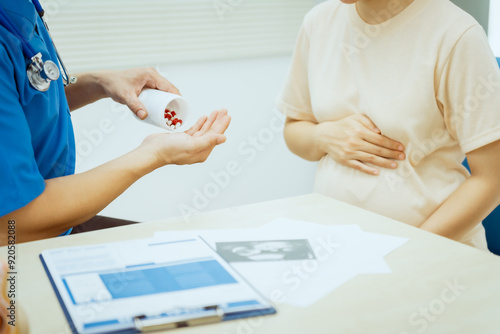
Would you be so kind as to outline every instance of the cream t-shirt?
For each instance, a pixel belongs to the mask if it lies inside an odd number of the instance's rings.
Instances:
[[[357,113],[366,114],[385,135],[404,144],[407,157],[395,170],[380,168],[380,176],[372,176],[339,164],[327,155],[320,160],[316,173],[315,191],[414,226],[420,226],[457,188],[470,175],[462,165],[466,153],[500,139],[500,72],[483,30],[473,18],[447,0],[416,0],[396,17],[377,25],[369,25],[360,18],[354,5],[346,5],[337,0],[331,0],[318,5],[307,14],[300,32],[289,75],[277,107],[290,118],[315,122],[335,121]],[[463,242],[485,249],[486,241],[482,225],[479,221],[477,226],[463,238]],[[391,1],[388,10],[397,5],[399,1]]]

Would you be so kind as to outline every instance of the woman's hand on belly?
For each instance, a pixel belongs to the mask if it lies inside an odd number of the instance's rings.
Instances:
[[[403,144],[381,134],[381,132],[373,122],[366,115],[356,114],[347,117],[337,121],[322,122],[316,126],[316,140],[320,149],[330,156],[337,162],[345,166],[350,167],[370,175],[379,175],[379,170],[371,165],[392,169],[397,169],[397,163],[395,160],[405,160],[404,148]]]

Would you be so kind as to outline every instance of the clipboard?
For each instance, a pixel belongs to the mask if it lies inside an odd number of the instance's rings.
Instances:
[[[96,245],[55,249],[45,251],[40,254],[40,258],[68,321],[72,332],[76,334],[119,333],[144,333],[214,323],[242,318],[274,314],[277,310],[228,264],[199,236],[182,240],[168,239],[144,239]]]

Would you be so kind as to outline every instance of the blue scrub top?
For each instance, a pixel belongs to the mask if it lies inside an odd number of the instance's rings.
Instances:
[[[49,91],[39,92],[30,85],[26,72],[27,65],[31,62],[23,55],[21,42],[4,27],[0,25],[0,186],[0,217],[12,212],[28,204],[45,190],[45,179],[49,179],[74,174],[75,164],[75,145],[72,125],[62,79],[51,83]],[[55,51],[50,38],[31,0],[1,1],[0,5],[32,46],[36,52],[41,52],[43,61],[50,60],[58,63]]]

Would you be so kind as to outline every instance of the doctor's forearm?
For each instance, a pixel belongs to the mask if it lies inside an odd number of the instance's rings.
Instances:
[[[84,73],[75,75],[77,78],[77,82],[73,84],[69,85],[65,88],[66,97],[71,111],[73,111],[106,97],[105,91],[102,88],[99,83],[99,78],[100,72],[94,72],[92,73]]]
[[[155,159],[150,155],[137,149],[121,157],[84,173],[69,176],[46,180],[46,188],[42,194],[26,206],[0,218],[0,223],[6,227],[9,220],[16,220],[16,230],[17,242],[23,242],[57,236],[70,228],[91,218],[99,212],[137,180],[157,167]],[[0,244],[5,244],[7,238],[2,234]]]
[[[306,121],[298,121],[288,118],[285,125],[284,132],[284,137],[287,145],[290,151],[302,158],[311,161],[319,161],[326,153],[319,148],[316,136],[317,124]]]

